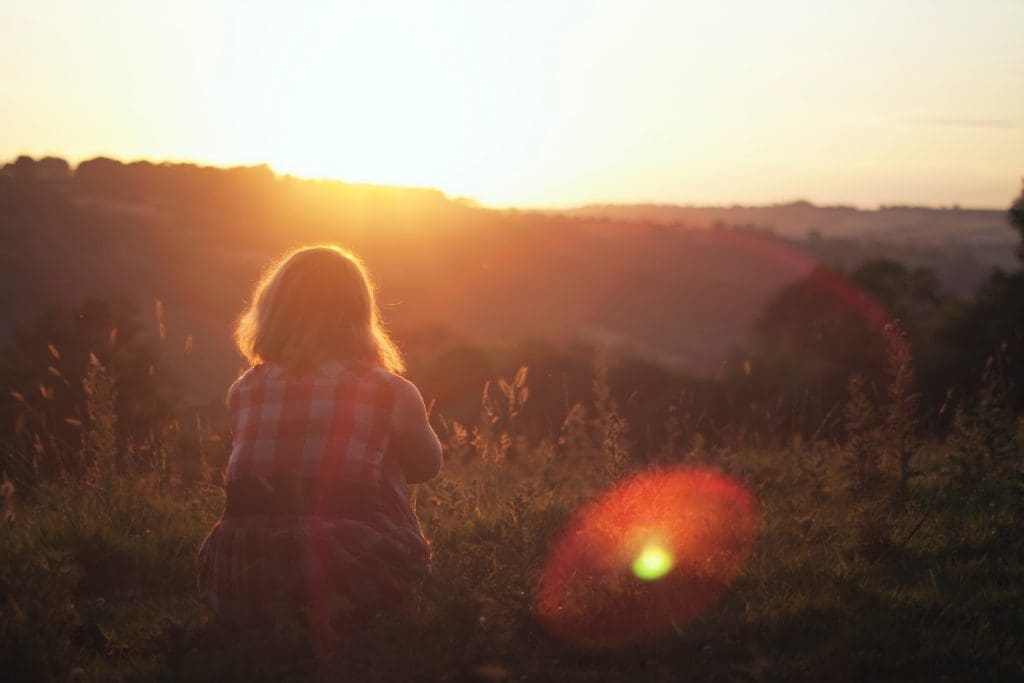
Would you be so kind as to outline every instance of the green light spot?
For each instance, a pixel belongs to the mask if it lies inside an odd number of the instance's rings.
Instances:
[[[632,563],[632,570],[638,578],[649,581],[659,579],[670,571],[674,563],[674,559],[671,554],[659,545],[648,544]]]

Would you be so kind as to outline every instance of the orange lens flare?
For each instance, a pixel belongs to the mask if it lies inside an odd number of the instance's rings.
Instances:
[[[716,602],[743,567],[757,529],[756,501],[737,480],[707,468],[647,472],[628,479],[583,508],[553,548],[543,572],[537,594],[537,610],[542,624],[551,634],[579,645],[605,647],[639,642],[657,636],[697,617]]]

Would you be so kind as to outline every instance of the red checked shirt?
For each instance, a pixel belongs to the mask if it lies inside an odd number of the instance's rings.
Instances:
[[[250,477],[286,477],[326,481],[343,481],[375,485],[380,482],[382,462],[387,446],[399,377],[375,365],[328,362],[316,374],[296,376],[275,365],[258,364],[241,376],[228,391],[228,398],[233,444],[226,475],[227,482]]]
[[[348,614],[411,613],[419,606],[423,582],[428,571],[430,551],[411,506],[406,479],[394,457],[385,457],[398,388],[404,380],[384,369],[366,364],[331,362],[310,375],[294,375],[275,365],[257,365],[241,376],[229,390],[228,399],[234,443],[226,474],[227,482],[256,477],[303,479],[313,481],[325,491],[341,491],[335,481],[376,485],[382,504],[352,519],[311,514],[256,514],[223,518],[211,529],[196,558],[200,596],[221,618],[243,625],[305,611],[326,619],[335,607]]]

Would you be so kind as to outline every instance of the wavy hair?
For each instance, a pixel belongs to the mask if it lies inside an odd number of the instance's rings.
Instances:
[[[358,360],[377,364],[397,374],[405,369],[401,353],[382,325],[373,284],[364,265],[356,255],[335,245],[319,245],[293,250],[268,269],[256,287],[250,304],[240,317],[235,330],[235,341],[242,354],[253,364],[272,363],[296,370],[309,370],[327,360],[349,361]]]

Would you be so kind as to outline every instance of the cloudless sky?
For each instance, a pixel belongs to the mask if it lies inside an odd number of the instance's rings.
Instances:
[[[819,203],[964,205],[1005,208],[1020,189],[1024,154],[1024,0],[862,0],[578,1],[310,2],[37,0],[0,3],[0,157],[58,155],[75,162],[102,154],[122,159],[186,160],[219,165],[269,163],[280,172],[353,181],[434,187],[494,205],[563,206],[590,202],[761,203],[805,198]]]

